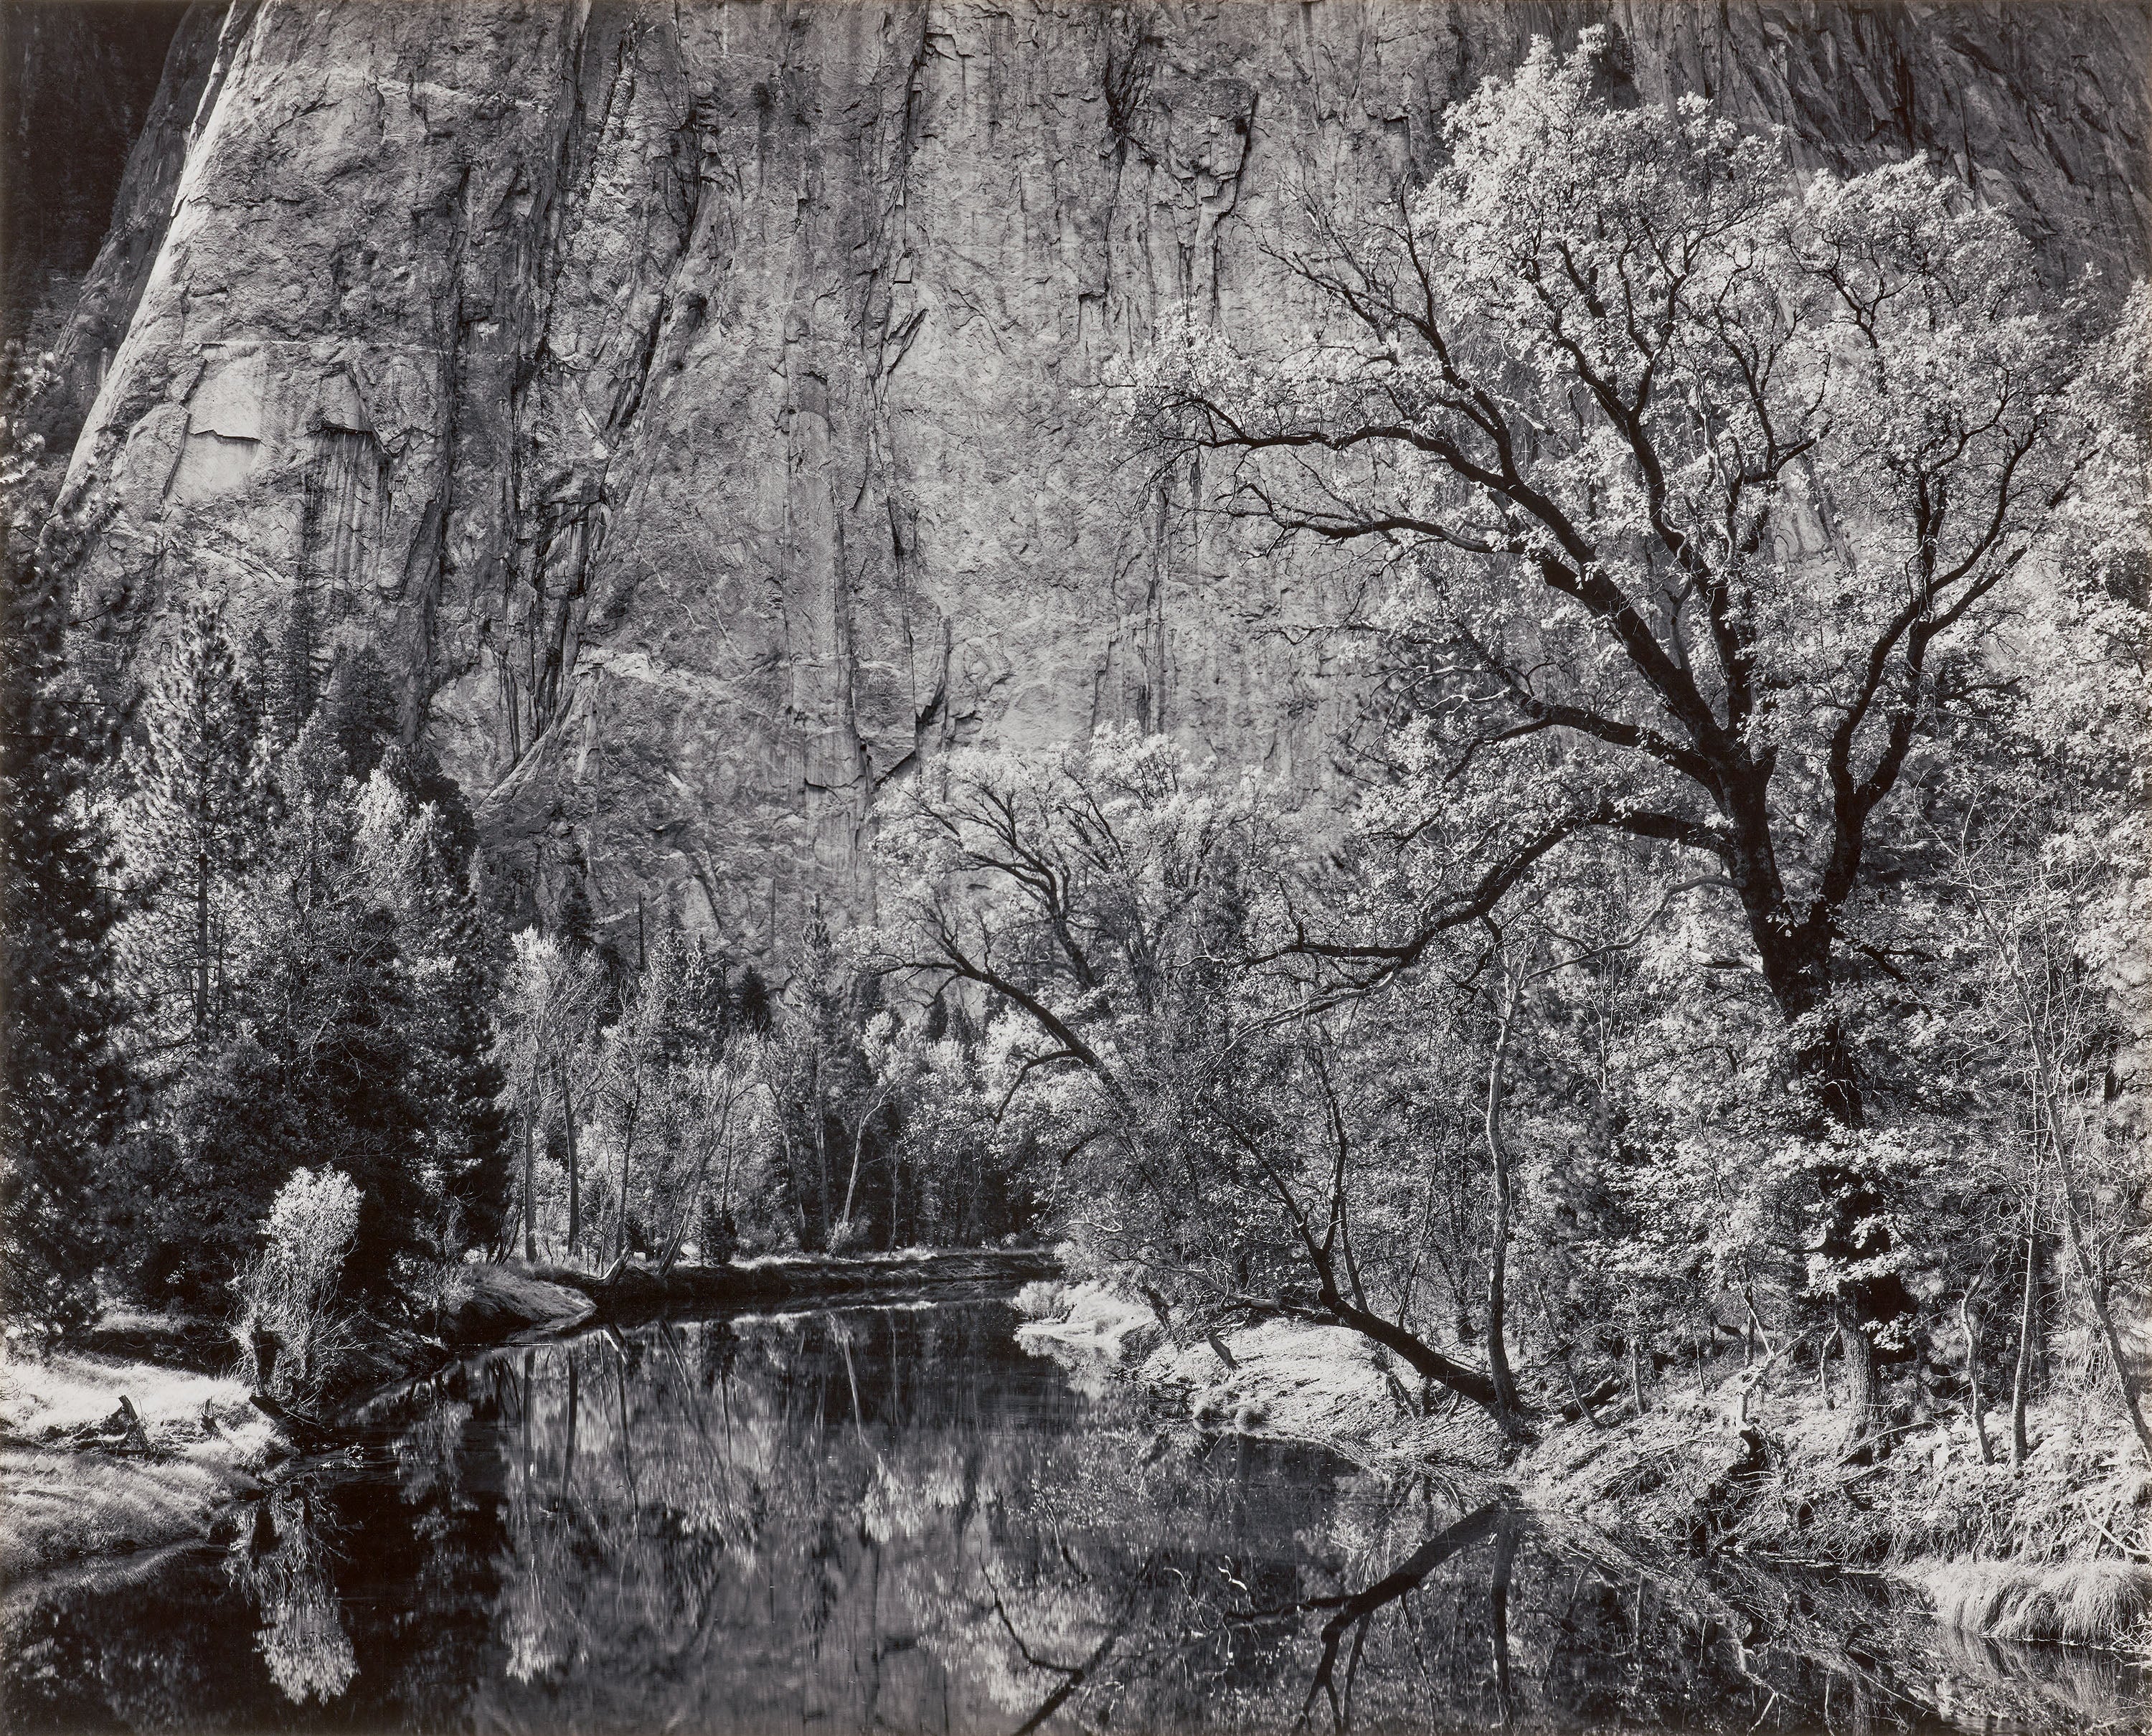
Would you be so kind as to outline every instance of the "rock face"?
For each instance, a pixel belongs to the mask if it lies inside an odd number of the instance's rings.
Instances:
[[[185,8],[170,0],[119,0],[89,6],[44,0],[0,0],[0,335],[47,344],[71,310],[82,278],[105,235],[123,170],[156,94],[167,48]]]
[[[1351,570],[1260,550],[1191,510],[1205,482],[1131,463],[1117,437],[1110,381],[1164,312],[1190,304],[1249,343],[1287,343],[1307,317],[1265,248],[1293,234],[1302,182],[1350,206],[1431,162],[1443,106],[1545,34],[1611,23],[1619,73],[1647,98],[1701,89],[1746,121],[1784,124],[1800,160],[1859,168],[1916,149],[1940,152],[2036,235],[2056,267],[2144,268],[2149,19],[2135,5],[1473,5],[1409,0],[1113,7],[1094,3],[302,5],[243,1],[189,14],[64,348],[81,424],[64,499],[89,529],[75,569],[78,612],[124,675],[177,597],[205,587],[269,636],[302,588],[317,621],[378,645],[401,685],[406,716],[474,794],[499,871],[542,907],[577,873],[609,921],[660,907],[751,952],[779,942],[815,901],[863,911],[876,789],[952,742],[1053,739],[1109,718],[1169,728],[1320,796],[1358,689],[1316,623],[1340,609]]]

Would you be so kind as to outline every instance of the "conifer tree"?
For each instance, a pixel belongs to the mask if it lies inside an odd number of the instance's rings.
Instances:
[[[124,1096],[124,1078],[109,1038],[117,1013],[111,934],[116,911],[105,879],[107,840],[83,798],[103,737],[89,690],[71,678],[63,658],[64,610],[58,588],[32,563],[9,560],[4,579],[5,627],[0,627],[0,730],[4,730],[4,764],[0,764],[0,942],[5,948],[0,1054],[0,1307],[14,1321],[63,1323],[86,1314],[99,1251],[89,1200],[99,1145],[111,1135]]]
[[[114,1131],[125,1084],[109,1037],[118,1011],[111,936],[116,914],[106,877],[108,840],[84,796],[107,736],[95,696],[66,666],[66,593],[30,551],[46,515],[38,471],[43,444],[21,413],[51,377],[49,361],[10,345],[0,359],[0,383],[10,402],[0,424],[0,1312],[16,1324],[63,1325],[85,1315],[94,1298],[90,1282],[99,1256],[89,1205],[99,1149]]]
[[[134,758],[135,797],[123,805],[125,853],[146,913],[133,947],[146,994],[184,1010],[186,1033],[197,1043],[218,1028],[225,1016],[232,920],[238,881],[261,845],[270,789],[258,749],[258,708],[239,670],[216,604],[203,598],[189,606],[145,696],[143,740]]]
[[[280,745],[288,745],[302,730],[313,713],[317,698],[315,672],[316,637],[311,588],[303,582],[295,586],[283,622],[270,704],[276,738]]]

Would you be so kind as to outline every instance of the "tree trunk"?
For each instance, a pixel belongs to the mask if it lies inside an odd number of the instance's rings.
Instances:
[[[578,1251],[581,1222],[580,1180],[576,1129],[569,1074],[565,1062],[557,1065],[562,1111],[568,1185],[568,1220],[566,1230],[566,1251],[572,1264]]]
[[[194,1033],[198,1039],[206,1038],[209,1031],[210,982],[209,915],[211,871],[206,850],[197,850],[194,892],[195,914],[195,957],[191,982]]]
[[[2037,1226],[2028,1208],[2018,1348],[2012,1385],[2011,1415],[2012,1441],[2011,1462],[2013,1467],[2022,1466],[2029,1453],[2027,1424],[2027,1412],[2033,1369],[2036,1332],[2038,1282]]]
[[[1858,1312],[1850,1302],[1841,1300],[1838,1305],[1839,1338],[1846,1373],[1846,1420],[1843,1439],[1848,1447],[1857,1446],[1875,1434],[1880,1417],[1880,1400],[1874,1341],[1861,1323]]]
[[[851,1161],[840,1222],[848,1224],[851,1221],[856,1188],[862,1162],[865,1136],[875,1115],[879,1113],[886,1098],[877,1099],[870,1109],[861,1115],[853,1138]]]
[[[2074,1191],[2066,1171],[2060,1175],[2063,1193],[2065,1241],[2085,1289],[2088,1301],[2114,1364],[2124,1406],[2149,1463],[2152,1463],[2152,1426],[2148,1426],[2138,1384],[2129,1363],[2109,1300],[2107,1287],[2095,1272],[2083,1244]]]
[[[1531,1439],[1531,1432],[1519,1405],[1505,1404],[1491,1377],[1450,1358],[1398,1322],[1387,1319],[1367,1307],[1356,1273],[1351,1275],[1355,1296],[1349,1299],[1338,1284],[1333,1242],[1343,1220],[1341,1195],[1333,1194],[1329,1233],[1318,1241],[1304,1211],[1261,1145],[1228,1124],[1236,1140],[1261,1167],[1293,1225],[1318,1284],[1318,1307],[1273,1303],[1287,1313],[1344,1326],[1400,1355],[1423,1378],[1437,1382],[1490,1412],[1507,1441],[1516,1443]],[[1334,1188],[1342,1187],[1345,1148],[1341,1136]]]
[[[535,1234],[535,1155],[536,1119],[535,1114],[525,1119],[524,1131],[523,1221],[526,1261],[535,1263],[537,1258]]]
[[[1879,1276],[1841,1278],[1835,1286],[1835,1307],[1848,1376],[1847,1444],[1855,1445],[1875,1430],[1880,1419],[1881,1395],[1870,1328],[1899,1319],[1912,1308],[1912,1299],[1898,1275],[1886,1272]],[[1882,1220],[1886,1203],[1872,1178],[1853,1169],[1828,1165],[1816,1172],[1825,1216],[1820,1251],[1841,1268],[1877,1261],[1891,1251],[1891,1236]],[[1799,1072],[1814,1090],[1824,1125],[1856,1129],[1865,1125],[1865,1104],[1855,1061],[1842,1031],[1827,1016],[1822,1033],[1802,1047],[1795,1058]],[[1827,927],[1820,929],[1814,954],[1770,974],[1773,993],[1788,1024],[1824,1012],[1830,992]]]
[[[615,1271],[625,1265],[629,1252],[628,1193],[635,1116],[632,1113],[622,1134],[618,1185],[617,1226]]]
[[[1311,1311],[1317,1317],[1344,1326],[1394,1352],[1424,1378],[1434,1381],[1490,1412],[1506,1439],[1528,1439],[1530,1434],[1517,1407],[1502,1405],[1491,1378],[1470,1367],[1456,1363],[1404,1327],[1366,1309],[1355,1307],[1341,1294],[1327,1273],[1317,1267],[1323,1290],[1321,1310]]]
[[[1506,1056],[1515,1023],[1525,976],[1520,970],[1510,978],[1490,1063],[1484,1119],[1485,1135],[1493,1169],[1493,1224],[1486,1292],[1488,1362],[1498,1404],[1507,1412],[1518,1409],[1516,1390],[1507,1355],[1505,1333],[1505,1290],[1506,1251],[1510,1233],[1512,1201],[1510,1160],[1502,1126]]]
[[[810,1054],[810,1095],[815,1158],[816,1165],[815,1183],[816,1246],[826,1248],[830,1227],[830,1180],[826,1150],[826,1138],[820,1078],[820,1058],[819,1047]]]
[[[687,1204],[668,1236],[656,1267],[661,1278],[672,1270],[689,1226],[697,1221],[706,1182],[710,1157],[714,1145],[723,1141],[729,1117],[719,1122],[716,1140],[705,1137],[700,1144],[697,1164],[687,1195]],[[702,1257],[708,1262],[708,1250]]]
[[[1994,1464],[1994,1457],[1985,1421],[1982,1388],[1978,1322],[1972,1309],[1972,1292],[1969,1291],[1961,1302],[1960,1314],[1967,1345],[1967,1409],[1976,1434],[1983,1465]]]
[[[1633,1320],[1627,1337],[1627,1348],[1631,1387],[1635,1414],[1640,1418],[1646,1413],[1647,1408],[1640,1353],[1639,1338]]]

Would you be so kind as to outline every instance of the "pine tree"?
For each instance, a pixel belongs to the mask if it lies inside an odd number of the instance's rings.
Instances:
[[[269,703],[276,739],[280,745],[289,745],[305,727],[314,710],[317,692],[315,675],[316,637],[312,588],[302,582],[296,586],[284,621]]]
[[[218,1028],[225,1016],[233,902],[239,879],[258,853],[268,815],[268,783],[258,750],[257,707],[239,671],[217,605],[203,599],[189,607],[145,697],[143,744],[134,758],[135,797],[124,805],[124,847],[147,912],[135,961],[152,995],[170,995],[186,1008],[185,1031],[197,1043]]]
[[[116,911],[106,879],[107,842],[83,797],[103,739],[98,712],[87,689],[71,678],[63,657],[64,611],[58,588],[31,563],[9,560],[4,582],[5,623],[0,626],[0,728],[4,728],[5,764],[0,765],[0,942],[5,945],[0,1066],[0,1307],[14,1321],[61,1324],[85,1316],[92,1300],[89,1282],[99,1256],[89,1202],[99,1146],[111,1136],[123,1099],[124,1080],[109,1039],[118,1010],[111,936]]]
[[[85,1317],[94,1300],[91,1280],[100,1255],[89,1211],[98,1149],[114,1132],[125,1086],[109,1038],[118,1010],[111,935],[115,913],[106,876],[108,844],[84,796],[107,736],[94,693],[67,668],[65,592],[30,551],[45,522],[50,474],[41,470],[43,442],[22,413],[52,379],[50,359],[9,343],[0,359],[0,1312],[18,1325],[61,1326]]]
[[[338,660],[297,739],[295,750],[307,789],[318,796],[333,791],[346,777],[363,784],[400,738],[399,711],[393,685],[384,665],[370,645],[351,645]]]
[[[415,816],[423,842],[410,855],[397,904],[399,955],[413,987],[416,1064],[409,1085],[431,1141],[430,1177],[443,1254],[454,1256],[468,1245],[492,1246],[499,1236],[513,1188],[501,1069],[495,1057],[494,1018],[505,962],[502,937],[484,907],[475,871],[475,827],[460,792],[426,758],[392,744],[383,753],[379,770]]]

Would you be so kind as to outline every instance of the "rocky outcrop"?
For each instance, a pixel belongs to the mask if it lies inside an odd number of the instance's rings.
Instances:
[[[69,340],[74,392],[89,401],[65,497],[89,531],[75,573],[79,615],[124,673],[177,596],[206,587],[269,637],[302,589],[324,632],[374,642],[400,680],[405,717],[475,795],[499,872],[541,906],[581,873],[601,916],[632,922],[640,902],[761,951],[819,901],[863,911],[875,792],[952,741],[1046,739],[1113,718],[1169,728],[1320,794],[1359,689],[1326,634],[1357,580],[1351,569],[1259,547],[1192,508],[1205,479],[1131,462],[1117,436],[1110,382],[1164,312],[1189,304],[1253,343],[1289,341],[1307,316],[1268,250],[1293,235],[1303,185],[1349,205],[1426,167],[1444,105],[1543,33],[1613,23],[1624,76],[1647,97],[1700,89],[1748,121],[1786,124],[1804,160],[1859,166],[1914,149],[1941,151],[2039,238],[2056,270],[2144,266],[2148,19],[2133,5],[1469,5],[1393,0],[1163,6],[1030,4],[302,6],[251,1],[190,17]]]
[[[582,1323],[595,1311],[595,1302],[580,1291],[538,1277],[527,1270],[506,1265],[473,1263],[457,1266],[450,1273],[438,1305],[434,1324],[441,1341],[449,1347],[491,1346],[569,1330]]]

